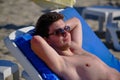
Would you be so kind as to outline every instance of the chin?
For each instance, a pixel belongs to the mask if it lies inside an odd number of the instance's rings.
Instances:
[[[64,51],[65,50],[69,49],[70,47],[70,45],[68,44],[65,45],[60,48],[60,49]]]

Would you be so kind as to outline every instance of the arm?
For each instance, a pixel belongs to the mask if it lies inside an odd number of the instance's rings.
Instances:
[[[62,71],[64,67],[64,62],[63,58],[59,55],[58,54],[53,48],[49,46],[45,40],[41,37],[36,35],[35,37],[34,35],[31,41],[31,47],[33,51],[34,51],[37,56],[38,54],[38,57],[40,57],[53,71],[57,73]]]
[[[77,46],[82,47],[82,29],[81,25],[82,27],[80,20],[79,19],[74,17],[75,18],[69,19],[71,20],[65,21],[67,22],[65,23],[71,27],[71,31],[72,45],[71,45],[74,49],[74,46],[79,45]]]

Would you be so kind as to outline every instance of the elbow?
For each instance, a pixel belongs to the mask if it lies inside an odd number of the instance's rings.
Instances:
[[[75,17],[72,18],[77,22],[80,22],[79,18]]]
[[[31,40],[30,39],[31,49],[33,50],[33,52],[36,47],[38,43],[38,36],[33,36]]]

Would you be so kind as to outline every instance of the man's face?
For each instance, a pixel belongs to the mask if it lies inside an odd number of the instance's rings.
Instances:
[[[54,48],[62,50],[65,50],[69,48],[71,44],[71,36],[69,30],[70,32],[70,27],[66,25],[62,19],[61,19],[57,21],[52,24],[49,28],[49,36],[47,40],[50,45]]]

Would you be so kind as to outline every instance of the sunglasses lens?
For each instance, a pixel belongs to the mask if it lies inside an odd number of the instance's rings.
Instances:
[[[65,32],[64,29],[60,29],[56,30],[55,34],[58,35],[60,35],[64,33]]]
[[[64,29],[68,32],[70,32],[70,27],[68,26],[67,25]]]
[[[70,32],[70,27],[69,26],[65,26],[65,28],[63,29],[61,28],[57,29],[54,33],[48,34],[51,35],[55,35],[59,36],[65,34],[65,31]]]

